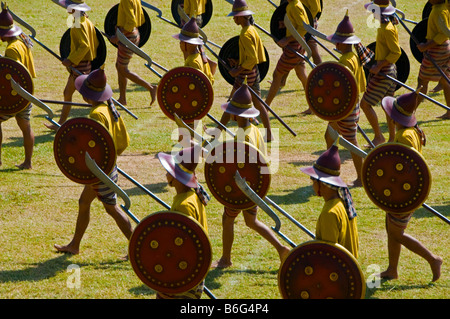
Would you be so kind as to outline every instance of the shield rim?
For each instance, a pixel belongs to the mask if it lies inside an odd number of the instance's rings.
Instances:
[[[33,94],[34,90],[34,82],[30,72],[25,66],[24,64],[11,58],[4,56],[0,56],[0,64],[2,63],[1,61],[4,60],[9,61],[7,62],[11,65],[17,64],[17,68],[21,69],[22,75],[23,76],[28,78],[26,79],[31,87],[24,87],[23,83],[19,83],[16,77],[15,81],[25,89],[28,93]],[[20,99],[27,103],[19,110],[15,109],[14,111],[4,111],[0,109],[0,114],[5,115],[14,115],[22,111],[29,106],[31,102],[22,97]],[[12,88],[11,86],[11,90],[14,91]],[[14,78],[12,74],[11,76],[13,78]]]
[[[208,274],[210,266],[212,262],[212,245],[208,235],[202,225],[196,220],[190,216],[181,213],[176,211],[168,210],[161,210],[163,211],[158,211],[151,214],[146,217],[139,222],[133,231],[129,241],[128,250],[129,259],[132,266],[133,270],[137,276],[144,284],[158,292],[172,294],[182,293],[190,290],[202,282]],[[152,222],[154,218],[168,216],[167,214],[171,214],[171,217],[185,218],[191,222],[198,230],[202,230],[202,234],[204,235],[203,244],[207,246],[207,247],[202,248],[208,250],[204,255],[209,256],[208,258],[207,265],[202,265],[203,272],[198,281],[197,280],[181,287],[184,288],[165,288],[153,283],[140,271],[134,251],[138,248],[136,242],[139,238],[141,229],[145,230],[147,226],[147,223]]]
[[[64,167],[59,159],[60,157],[58,154],[58,149],[57,145],[61,138],[61,136],[65,131],[66,127],[73,125],[77,123],[77,120],[81,124],[91,124],[100,130],[101,127],[106,134],[102,135],[108,139],[107,143],[110,145],[111,152],[110,157],[114,160],[109,162],[106,168],[100,168],[103,170],[109,167],[111,167],[105,174],[109,175],[113,170],[116,164],[117,158],[117,153],[114,142],[113,138],[110,133],[104,125],[99,122],[89,118],[81,117],[76,117],[65,121],[57,131],[54,138],[53,147],[53,152],[55,161],[58,167],[63,174],[72,181],[80,184],[87,185],[94,184],[100,181],[98,177],[92,174],[94,176],[88,179],[83,179],[77,178],[68,172]]]
[[[228,63],[228,56],[225,56],[226,52],[231,49],[230,48],[233,44],[238,47],[239,40],[239,36],[234,36],[226,41],[222,47],[219,52],[219,57],[230,67]],[[270,64],[270,57],[267,50],[265,46],[264,47],[266,61],[258,64],[258,68],[260,77],[260,84],[266,76],[269,70]],[[226,68],[220,62],[218,65],[220,73],[227,83],[233,85],[235,81],[235,78],[231,76]],[[237,54],[239,57],[239,50],[237,50]]]
[[[293,258],[297,252],[307,246],[312,245],[325,245],[333,248],[340,252],[345,254],[357,269],[360,276],[361,284],[361,295],[354,298],[355,299],[362,299],[365,297],[366,287],[365,277],[360,265],[358,261],[346,248],[341,245],[337,243],[333,243],[328,241],[314,239],[314,240],[307,241],[298,245],[290,251],[287,257],[283,261],[280,266],[278,273],[278,285],[279,291],[283,299],[287,299],[287,296],[284,290],[283,280],[285,275],[285,269],[288,265],[288,261]]]
[[[237,149],[236,144],[241,144],[245,147],[251,148],[258,153],[258,159],[263,159],[265,163],[261,163],[266,167],[270,169],[270,163],[266,156],[259,150],[254,146],[247,142],[242,142],[229,140],[218,144],[211,150],[205,160],[204,175],[207,186],[211,193],[217,201],[226,207],[231,209],[240,210],[244,210],[253,208],[257,205],[246,196],[236,185],[235,192],[239,191],[248,201],[241,204],[236,204],[230,203],[225,200],[217,193],[212,184],[211,179],[209,175],[209,168],[215,161],[211,163],[210,156],[214,156],[214,149],[221,147],[222,150],[226,149],[226,144],[235,144],[233,149]],[[271,180],[271,173],[269,174],[263,174],[268,176],[266,182],[267,184],[263,190],[255,193],[262,198],[266,196],[270,188]],[[234,184],[234,173],[230,177]],[[225,144],[225,147],[221,146]]]
[[[104,25],[105,34],[106,34],[110,37],[116,34],[109,32],[116,28],[117,22],[117,17],[119,4],[117,4],[112,6],[105,16]],[[140,33],[140,39],[138,47],[142,47],[146,44],[150,37],[152,28],[151,20],[146,10],[142,8],[144,14],[145,22],[138,28]],[[107,24],[108,21],[109,23],[109,19],[112,19],[112,22],[115,22],[114,26],[111,29]],[[117,48],[118,45],[110,41],[108,42]]]
[[[428,18],[425,18],[416,25],[414,27],[411,32],[418,41],[419,43],[424,42],[426,42],[427,27],[428,23]],[[412,37],[410,37],[409,41],[411,53],[416,60],[417,62],[421,63],[423,59],[424,55],[417,47],[417,45],[415,41],[414,41]]]
[[[107,50],[106,43],[99,29],[95,26],[96,36],[99,42],[96,52],[96,58],[90,62],[92,63],[91,70],[95,70],[98,69],[105,63],[107,55]],[[66,30],[61,38],[59,48],[61,58],[63,59],[67,58],[70,53],[71,41],[70,28]]]
[[[338,121],[346,118],[355,108],[358,101],[358,94],[354,94],[353,100],[354,100],[352,108],[348,107],[342,111],[340,117],[334,116],[328,116],[321,113],[316,110],[315,105],[311,102],[310,97],[310,88],[312,76],[316,74],[320,68],[325,67],[323,66],[333,65],[340,68],[341,70],[349,75],[349,77],[353,79],[352,83],[350,83],[356,91],[358,90],[356,80],[354,74],[347,67],[340,63],[335,61],[327,61],[319,64],[309,73],[305,89],[305,93],[306,99],[311,110],[315,115],[324,120],[329,121]]]
[[[164,74],[159,83],[157,87],[157,98],[160,108],[165,115],[171,120],[175,121],[174,113],[176,113],[184,122],[189,123],[193,122],[193,121],[202,119],[210,110],[214,101],[214,91],[211,83],[207,76],[201,71],[197,69],[190,67],[183,66],[181,67],[176,67],[170,70]],[[207,87],[208,96],[212,97],[208,101],[207,106],[201,111],[199,115],[192,117],[186,117],[182,114],[177,113],[175,109],[173,113],[168,110],[172,109],[164,102],[165,98],[163,96],[163,89],[166,83],[170,83],[169,80],[175,75],[179,74],[184,72],[194,74],[195,76],[200,77],[203,82]]]
[[[394,146],[398,147],[399,149],[403,148],[404,151],[414,153],[418,158],[422,159],[424,163],[426,168],[426,172],[428,176],[428,188],[421,201],[417,201],[414,208],[410,208],[410,206],[400,209],[394,210],[380,203],[369,190],[369,186],[365,177],[362,178],[363,187],[366,193],[369,198],[374,204],[385,212],[389,212],[395,214],[402,214],[414,211],[418,209],[427,199],[431,189],[432,179],[431,171],[424,158],[423,155],[412,147],[407,146],[407,145],[395,142],[386,142],[388,143],[381,144],[377,146],[369,152],[363,162],[363,165],[361,169],[362,173],[362,177],[367,175],[368,166],[372,157],[383,148],[390,148]]]

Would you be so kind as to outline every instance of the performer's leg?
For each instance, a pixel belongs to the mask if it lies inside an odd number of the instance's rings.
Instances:
[[[90,185],[86,185],[83,190],[80,196],[79,201],[79,208],[78,215],[76,223],[75,233],[71,242],[67,245],[59,245],[55,244],[54,247],[60,252],[68,253],[73,254],[78,254],[81,241],[89,224],[90,220],[90,209],[92,201],[96,198],[96,193]]]
[[[23,136],[24,143],[25,159],[23,163],[17,165],[15,166],[21,169],[31,169],[32,167],[32,157],[34,145],[35,138],[30,124],[30,120],[26,119],[16,116],[16,120],[18,125],[22,132]]]
[[[106,211],[115,221],[121,231],[127,239],[130,239],[133,229],[132,231],[132,226],[127,216],[120,208],[116,203],[116,205],[112,205],[104,203],[103,202],[103,207],[104,205]]]
[[[212,263],[211,268],[226,268],[232,266],[231,257],[231,253],[232,247],[234,240],[234,229],[235,217],[230,216],[226,213],[227,209],[224,207],[224,212],[222,218],[222,254],[221,258],[217,261]]]
[[[272,134],[270,120],[268,112],[265,106],[260,102],[258,98],[252,95],[252,100],[255,107],[257,109],[260,111],[260,115],[264,128],[265,126],[266,132],[265,139],[267,143],[268,142],[273,140],[273,136]]]
[[[385,139],[381,131],[381,129],[378,121],[378,117],[375,111],[372,106],[367,103],[363,98],[360,103],[360,106],[374,131],[374,138],[371,142],[376,146],[380,144],[385,142]]]
[[[265,100],[265,103],[270,106],[273,100],[279,91],[280,87],[283,85],[284,75],[275,69],[273,73],[273,76],[271,85],[269,89],[269,91]]]
[[[442,77],[439,83],[442,88],[443,89],[446,102],[446,105],[449,106],[450,104],[450,85],[445,78]],[[447,110],[447,112],[440,116],[439,117],[439,118],[444,119],[450,119],[450,110]]]
[[[307,88],[306,87],[308,75],[306,71],[306,63],[299,63],[294,69],[298,78],[302,84],[303,89]],[[307,110],[301,112],[302,115],[307,115],[312,114],[312,112],[308,105],[308,109],[305,109]]]

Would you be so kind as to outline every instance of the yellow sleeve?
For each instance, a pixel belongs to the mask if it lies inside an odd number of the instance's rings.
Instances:
[[[292,6],[287,5],[286,9],[286,13],[289,19],[299,34],[303,37],[305,36],[307,32],[303,25],[303,22],[309,23],[309,19],[303,6],[304,5],[299,2],[297,6],[292,5]],[[288,37],[292,35],[288,29],[286,29],[286,37]]]
[[[249,70],[253,70],[254,66],[263,62],[266,60],[265,56],[264,47],[260,38],[258,34],[255,29],[251,26],[242,30],[239,39],[239,65],[243,68]]]
[[[145,19],[140,2],[135,0],[121,0],[119,4],[118,14],[117,21],[117,26],[122,28],[128,32],[132,32],[135,27],[140,27],[145,21]]]
[[[376,58],[377,61],[386,60],[390,63],[396,63],[399,58],[400,58],[401,54],[401,49],[399,44],[397,28],[390,23],[389,22],[387,28],[380,28],[378,33],[381,37],[377,37],[376,53],[380,53]],[[383,39],[379,42],[378,39]],[[380,45],[377,44],[380,43]]]
[[[449,21],[450,17],[448,13],[448,10],[446,11],[441,10],[437,11],[432,10],[428,19],[427,29],[427,33],[426,40],[432,40],[439,45],[443,43],[449,39],[440,29],[438,22],[438,19],[442,19],[446,25],[448,29],[450,24]]]
[[[365,91],[366,87],[366,79],[365,74],[363,68],[359,62],[357,55],[352,52],[347,53],[349,54],[343,54],[340,59],[339,62],[351,70],[355,77],[359,93],[361,93]]]
[[[5,51],[5,56],[21,63],[26,67],[32,77],[35,78],[36,76],[34,65],[34,60],[30,49],[26,47],[26,46],[21,40],[17,39],[17,40],[8,45]]]
[[[329,209],[325,206],[317,221],[316,230],[316,236],[318,240],[322,240],[335,243],[339,243],[339,240],[341,235],[341,231],[339,226],[341,222],[336,214],[327,210]]]
[[[83,61],[85,57],[90,51],[88,37],[84,29],[82,28],[70,28],[71,44],[71,50],[67,59],[71,61],[74,65],[78,65],[82,61]]]

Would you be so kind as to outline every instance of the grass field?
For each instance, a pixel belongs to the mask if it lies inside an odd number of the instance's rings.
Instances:
[[[32,127],[36,136],[32,170],[18,170],[14,165],[24,160],[21,134],[13,119],[3,124],[2,164],[0,171],[0,299],[152,299],[156,294],[138,279],[129,263],[118,260],[127,252],[127,242],[98,201],[93,204],[90,225],[83,241],[79,255],[71,256],[56,253],[53,244],[66,244],[72,238],[82,186],[67,179],[57,167],[53,155],[54,134],[45,128],[45,112],[34,106],[32,116]],[[278,150],[278,171],[272,177],[269,197],[312,232],[324,200],[313,195],[309,178],[300,171],[301,167],[310,165],[326,148],[323,136],[327,124],[315,116],[301,116],[300,112],[307,107],[304,91],[295,75],[291,73],[286,85],[271,106],[298,135],[293,137],[275,118],[270,119],[277,138],[268,148],[273,151]],[[163,114],[156,102],[150,109],[148,92],[139,87],[129,83],[128,108],[138,116],[138,121],[122,111],[131,139],[131,144],[124,154],[118,158],[118,166],[170,205],[174,190],[166,186],[165,171],[155,156],[160,151],[168,152],[177,141],[172,138],[176,125]],[[277,253],[265,240],[247,227],[241,215],[236,221],[232,268],[211,271],[206,278],[206,285],[218,299],[280,299],[277,279],[279,264]],[[425,209],[419,208],[410,222],[407,232],[421,241],[433,252],[444,259],[441,279],[430,284],[432,274],[428,265],[423,259],[403,248],[400,261],[399,279],[386,282],[366,292],[366,299],[447,299],[450,293],[448,225]],[[450,151],[449,122],[435,119],[445,111],[427,100],[419,108],[417,116],[428,140],[423,152],[433,176],[432,187],[426,202],[445,216],[450,217],[450,201],[448,196]],[[384,213],[369,200],[363,188],[351,188],[358,214],[358,225],[360,240],[360,266],[367,278],[377,269],[384,270],[388,262]],[[36,38],[59,54],[60,38],[67,28],[65,10],[48,0],[11,0],[7,2],[12,11],[36,29]],[[366,45],[375,40],[376,29],[369,28],[363,0],[326,0],[319,26],[321,33],[332,34],[347,8],[358,35]],[[146,9],[151,19],[152,31],[150,39],[142,49],[156,62],[169,69],[182,65],[183,61],[178,42],[171,37],[179,30],[157,17],[156,12]],[[35,43],[33,51],[37,73],[34,96],[41,99],[62,100],[67,72],[60,62]],[[211,21],[204,29],[211,41],[221,45],[230,38],[239,34],[240,30],[227,15],[232,8],[225,0],[213,0],[214,12]],[[141,219],[164,208],[121,175],[118,184],[131,198],[131,211]],[[222,205],[213,198],[207,208],[209,230],[214,260],[221,256]],[[255,19],[259,25],[269,30],[274,7],[266,0],[248,0],[249,6],[256,12]],[[218,72],[214,88],[214,104],[210,113],[218,119],[221,114],[220,104],[226,101],[231,88]],[[272,73],[281,51],[274,41],[260,32],[271,61],[268,75],[261,83],[263,97],[267,94]],[[94,8],[88,15],[97,27],[102,31],[105,15],[118,0],[87,1]],[[410,53],[408,33],[399,25],[399,34],[402,47],[409,56],[411,70],[407,84],[415,88],[419,65]],[[107,42],[108,52],[105,71],[117,99],[118,89],[115,64],[116,49]],[[397,1],[398,8],[405,12],[408,19],[419,22],[425,1]],[[311,239],[285,217],[281,217],[281,230],[298,244]],[[341,148],[342,176],[349,184],[357,176],[348,151]],[[160,79],[144,66],[144,60],[134,56],[130,68],[156,85]],[[154,0],[150,3],[163,11],[163,17],[173,21],[169,1]],[[373,131],[362,113],[359,125],[372,137]],[[78,267],[81,286],[73,288],[71,284],[75,273],[71,267]],[[377,105],[376,110],[386,137],[387,129],[382,109]],[[70,116],[88,116],[88,108],[74,108]],[[274,222],[262,211],[257,216],[270,227]],[[327,62],[334,59],[321,49],[322,59]],[[440,93],[431,96],[445,105],[444,96]],[[198,166],[198,175],[204,185],[203,165]],[[61,106],[50,104],[58,119]],[[82,102],[81,97],[76,93],[73,101]],[[360,146],[367,143],[358,135]],[[212,122],[205,117],[204,123],[210,126]],[[402,88],[397,95],[409,92]],[[4,52],[4,42],[0,48]]]

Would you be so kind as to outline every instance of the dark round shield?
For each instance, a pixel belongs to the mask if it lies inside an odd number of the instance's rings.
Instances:
[[[415,26],[411,32],[420,44],[421,43],[427,42],[426,37],[427,33],[428,17],[420,22]],[[416,60],[420,63],[422,62],[423,56],[423,52],[421,52],[417,47],[417,43],[412,39],[414,38],[410,37],[410,42],[409,40],[411,52]]]
[[[95,27],[96,34],[99,44],[96,51],[96,57],[91,63],[91,69],[94,70],[99,69],[105,62],[107,53],[107,49],[105,41],[103,36],[99,30]],[[70,29],[68,29],[63,35],[61,39],[59,49],[61,58],[64,59],[68,57],[70,53],[71,47],[71,42]]]
[[[97,177],[90,171],[85,162],[85,153],[87,152],[105,174],[110,175],[116,164],[116,151],[114,141],[108,130],[100,123],[94,120],[87,118],[72,118],[62,124],[55,135],[54,144],[54,156],[57,165],[64,175],[73,181],[82,184],[93,184],[99,181]]]
[[[284,19],[286,12],[286,7],[288,3],[287,1],[281,4],[277,7],[272,15],[270,22],[270,32],[274,36],[274,40],[276,43],[275,39],[280,40],[286,36],[286,28],[284,24]],[[314,19],[309,9],[304,5],[305,10],[308,16],[309,24],[314,28]]]
[[[358,96],[358,87],[353,73],[345,66],[337,62],[324,62],[316,66],[310,73],[308,77],[305,90],[308,103],[313,113],[322,119],[329,121],[337,121],[345,118],[352,112],[357,102]]]
[[[229,58],[238,61],[239,59],[239,36],[236,36],[229,39],[222,47],[219,52],[219,56],[223,61],[227,63],[228,67],[232,68],[229,62]],[[267,74],[270,65],[270,61],[269,54],[264,46],[266,61],[262,63],[258,64],[258,66],[260,77],[260,82],[264,79]],[[224,79],[230,84],[233,85],[234,83],[234,77],[232,77],[224,66],[219,62],[219,70]]]
[[[262,198],[265,197],[270,187],[271,175],[269,171],[268,162],[264,156],[257,148],[246,142],[226,141],[214,147],[210,152],[206,160],[204,173],[207,184],[212,194],[220,203],[229,208],[233,209],[244,210],[254,207],[256,204],[247,197],[239,188],[236,184],[234,178],[236,171],[244,178],[251,189]]]
[[[30,103],[29,101],[18,94],[11,86],[11,78],[24,89],[31,94],[33,94],[34,86],[32,77],[29,71],[23,64],[8,57],[0,57],[0,114],[5,115],[13,115],[25,109]]]
[[[385,211],[396,213],[405,213],[414,211],[422,205],[428,196],[431,186],[431,174],[427,164],[421,154],[412,148],[398,143],[386,143],[376,147],[368,154],[363,163],[362,172],[364,188],[368,196],[374,204]]]
[[[214,94],[211,82],[205,74],[199,70],[189,67],[177,67],[167,72],[161,79],[157,89],[157,94],[158,102],[164,114],[172,120],[175,118],[175,112],[184,122],[189,123],[201,119],[209,112],[213,102]]]
[[[432,9],[432,4],[428,1],[425,5],[422,12],[422,20],[427,19],[429,16]]]
[[[291,251],[279,269],[278,278],[278,285],[282,298],[287,299],[360,299],[365,297],[365,282],[364,275],[360,267],[358,262],[350,252],[340,244],[316,240],[312,240],[299,245]]]
[[[110,37],[116,34],[117,17],[118,13],[119,4],[116,4],[109,10],[105,18],[104,25],[105,34]],[[140,35],[140,39],[138,47],[143,47],[148,40],[150,36],[152,27],[150,18],[147,12],[143,9],[145,20],[144,24],[138,27]],[[117,47],[116,44],[110,42],[113,46]]]
[[[134,271],[141,281],[149,287],[159,292],[171,294],[183,293],[200,284],[207,274],[211,263],[212,255],[212,249],[208,236],[203,228],[197,221],[190,217],[174,211],[160,211],[152,214],[141,220],[134,230],[129,242],[129,258]]]
[[[213,5],[212,0],[208,0],[206,1],[205,12],[201,15],[202,17],[202,25],[199,25],[199,27],[203,28],[207,25],[211,18],[213,13]],[[184,2],[184,0],[172,0],[171,7],[172,16],[178,25],[181,26],[181,20],[180,16],[178,12],[178,7],[179,5],[183,6]]]
[[[401,55],[399,59],[398,59],[396,63],[397,73],[397,79],[403,83],[407,83],[406,82],[409,76],[410,70],[410,62],[408,57],[405,51],[401,47]],[[373,59],[367,64],[367,68],[364,68],[366,79],[369,79],[370,74],[369,69],[377,62]],[[376,46],[376,42],[372,42],[366,47],[369,49],[374,52],[375,52]],[[403,87],[397,83],[396,90],[397,90]]]

